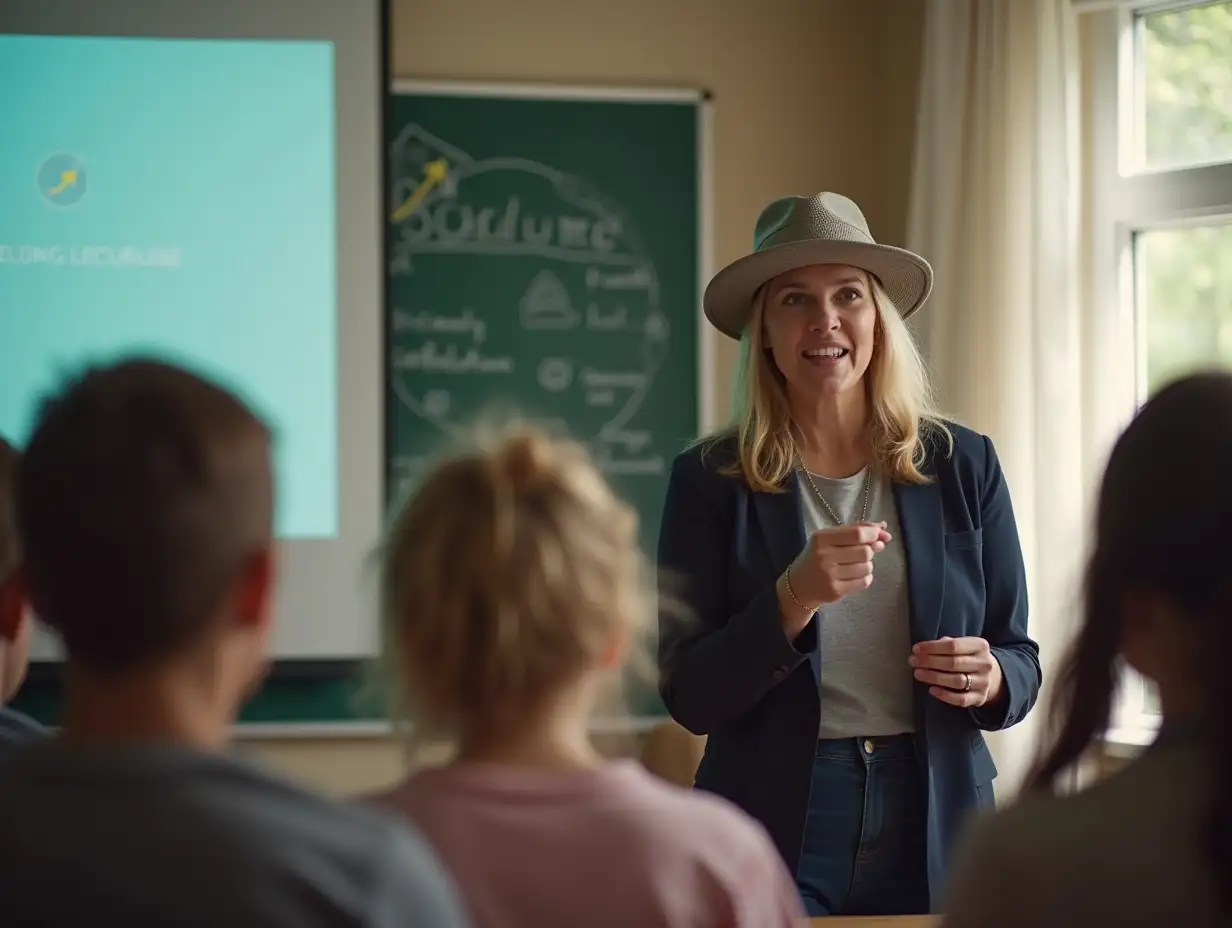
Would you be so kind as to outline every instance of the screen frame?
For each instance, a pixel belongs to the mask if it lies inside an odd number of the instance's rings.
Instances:
[[[0,16],[0,34],[41,35],[148,36],[168,39],[211,37],[261,40],[331,38],[292,29],[286,32],[259,27],[240,35],[220,27],[215,3],[175,11],[182,28],[153,31],[125,28],[126,23],[144,19],[156,23],[166,9],[161,0],[127,0],[121,16],[112,5],[87,5],[88,16],[62,21],[43,7],[6,8]],[[379,510],[378,528],[382,528],[389,497],[387,454],[391,424],[386,403],[390,388],[386,349],[390,334],[391,318],[387,280],[391,248],[391,229],[387,217],[389,170],[391,58],[391,0],[372,0],[375,15],[377,58],[377,114],[380,132],[378,165],[374,175],[379,220],[378,249],[381,270],[374,284],[380,318],[378,329],[380,371],[376,415]],[[350,657],[274,656],[263,688],[275,688],[288,698],[322,684],[364,680],[380,643],[376,621],[372,621],[372,654]],[[63,690],[63,662],[58,657],[32,658],[20,696],[40,705],[59,706]],[[341,280],[343,269],[342,238],[343,226],[339,221],[337,319],[340,330],[345,309]],[[279,725],[236,723],[237,735],[250,727],[258,732]],[[335,209],[339,211],[346,191],[336,177]],[[279,545],[326,544],[332,542],[288,540]],[[345,511],[340,513],[340,531],[333,543],[342,542]],[[338,365],[340,377],[344,372],[340,337]],[[339,481],[346,473],[339,448]],[[339,508],[344,507],[345,487],[339,486]],[[341,417],[346,410],[340,402],[339,440],[342,444]],[[341,138],[341,129],[336,125],[336,139]],[[335,123],[339,115],[335,100]],[[356,620],[369,620],[367,613]],[[292,723],[291,729],[306,727]]]

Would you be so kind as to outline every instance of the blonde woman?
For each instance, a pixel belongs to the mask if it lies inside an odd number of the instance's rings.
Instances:
[[[376,802],[404,814],[426,833],[451,868],[477,928],[560,925],[787,928],[803,914],[793,882],[762,827],[725,802],[658,781],[633,761],[606,761],[596,754],[586,733],[590,710],[602,688],[653,619],[653,600],[636,537],[636,515],[616,497],[578,445],[515,430],[486,449],[448,460],[428,476],[394,522],[385,551],[383,583],[389,656],[399,677],[418,740],[444,739],[455,747],[456,758],[440,768],[422,770]]]
[[[924,304],[933,283],[930,265],[911,252],[875,243],[856,203],[835,193],[781,199],[767,206],[757,222],[754,252],[720,271],[705,292],[706,317],[724,334],[742,341],[741,398],[734,427],[684,452],[674,463],[661,524],[658,565],[696,616],[692,624],[660,619],[661,693],[670,712],[686,729],[709,736],[695,785],[730,799],[766,826],[795,879],[810,916],[928,913],[943,884],[955,836],[972,809],[993,804],[994,765],[981,732],[1013,726],[1034,706],[1041,680],[1037,645],[1029,638],[1023,561],[1006,483],[989,438],[940,419],[930,408],[925,372],[903,319]]]

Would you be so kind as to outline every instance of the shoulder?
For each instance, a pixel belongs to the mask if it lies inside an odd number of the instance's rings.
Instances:
[[[638,830],[636,837],[623,843],[651,864],[656,879],[673,883],[699,882],[726,899],[724,907],[738,913],[739,923],[770,926],[793,925],[804,917],[796,886],[770,836],[764,827],[730,802],[713,794],[666,783],[639,769],[640,787],[623,811],[630,827]]]
[[[941,420],[940,423],[925,422],[921,426],[921,440],[930,455],[937,459],[945,459],[968,464],[973,462],[983,464],[988,456],[992,441],[987,435],[950,420]]]
[[[284,781],[249,770],[250,783],[261,784],[271,807],[269,812],[283,827],[271,830],[269,837],[281,840],[282,848],[266,846],[296,878],[317,879],[322,873],[331,873],[339,900],[350,900],[356,911],[382,912],[371,924],[420,923],[447,926],[463,924],[462,911],[453,882],[420,831],[377,801],[344,803],[316,795]]]
[[[954,454],[983,458],[990,440],[987,435],[948,419],[944,424],[953,440]],[[933,426],[928,429],[934,442],[939,444],[945,440],[939,429]]]
[[[668,492],[678,498],[701,497],[713,504],[747,486],[737,470],[739,461],[738,438],[734,432],[726,431],[696,441],[677,455],[672,464]]]
[[[23,750],[0,774],[0,819],[19,808],[28,823],[47,821],[48,814],[59,823],[58,841],[71,844],[83,834],[81,822],[95,822],[95,830],[120,825],[130,831],[134,849],[153,867],[182,875],[187,900],[204,891],[227,913],[293,910],[309,897],[322,900],[323,910],[355,913],[355,924],[422,923],[452,926],[459,920],[419,918],[422,913],[437,914],[455,907],[451,885],[424,841],[392,817],[319,797],[244,760],[161,748],[130,752],[84,749],[50,740]],[[189,861],[208,857],[214,864],[205,883]],[[127,871],[100,873],[100,882],[127,885]],[[191,848],[173,839],[185,833],[195,835]],[[255,883],[251,874],[265,874],[269,878]],[[25,841],[35,832],[27,827]]]
[[[762,826],[733,804],[714,794],[671,784],[630,763],[621,770],[617,788],[612,791],[612,807],[639,835],[641,842],[678,858],[702,863],[707,869],[717,868],[733,879],[739,878],[743,869],[764,856],[777,863],[779,857],[768,834]]]
[[[738,462],[738,438],[735,431],[728,429],[700,439],[691,444],[676,456],[673,463],[673,475],[690,479],[723,478],[726,470]]]
[[[1000,464],[991,438],[987,435],[953,421],[943,420],[938,424],[924,422],[921,427],[921,441],[934,468],[938,473],[949,471],[961,476],[974,477],[977,484],[984,485],[1000,471]]]
[[[47,729],[33,719],[5,706],[0,705],[0,750],[28,741],[41,739],[48,734]]]
[[[387,817],[376,809],[364,810],[371,816],[373,840],[371,847],[370,871],[373,875],[372,888],[382,911],[388,914],[390,924],[426,924],[445,927],[465,925],[464,907],[456,885],[428,841],[412,826]]]
[[[963,838],[955,861],[953,891],[955,904],[972,905],[978,896],[1003,891],[1024,896],[1020,899],[997,898],[996,905],[1041,906],[1056,912],[1085,897],[1122,885],[1150,885],[1161,864],[1142,850],[1160,842],[1173,849],[1168,869],[1176,880],[1189,879],[1180,872],[1199,874],[1203,871],[1186,836],[1193,833],[1209,792],[1204,763],[1193,754],[1176,753],[1171,756],[1144,756],[1121,771],[1084,790],[1070,795],[1026,794],[1007,808],[975,818]],[[1016,886],[1005,874],[1027,872],[1037,876],[1030,885]],[[1103,872],[1106,878],[1093,883],[1092,873]],[[1201,887],[1194,885],[1194,895],[1202,895]]]

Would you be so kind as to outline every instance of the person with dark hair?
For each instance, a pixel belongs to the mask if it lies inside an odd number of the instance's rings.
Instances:
[[[1086,577],[1084,622],[1058,674],[1054,696],[1054,729],[1044,743],[1019,802],[1004,812],[979,818],[969,829],[949,893],[948,928],[1052,926],[1208,926],[1232,924],[1232,678],[1225,664],[1232,648],[1232,538],[1225,529],[1232,521],[1232,373],[1202,373],[1171,383],[1148,402],[1117,442],[1105,472],[1098,506],[1095,545]],[[1056,795],[1109,726],[1124,661],[1157,686],[1163,720],[1155,742],[1125,769],[1076,794]]]
[[[317,798],[224,755],[240,703],[264,672],[274,582],[273,495],[269,430],[235,396],[196,375],[158,362],[133,360],[84,372],[43,405],[17,481],[17,522],[24,546],[20,588],[32,609],[61,637],[67,657],[62,735],[17,750],[0,769],[0,892],[4,924],[79,925],[341,926],[464,925],[459,899],[425,842],[393,820]]]
[[[0,436],[0,757],[6,756],[14,746],[42,736],[46,731],[36,721],[4,705],[20,688],[27,672],[31,624],[17,582],[17,566],[20,559],[20,547],[14,512],[14,484],[20,455],[8,441]]]

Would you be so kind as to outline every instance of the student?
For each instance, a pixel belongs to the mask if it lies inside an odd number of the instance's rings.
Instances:
[[[1028,782],[1025,798],[1006,811],[975,823],[961,856],[947,908],[949,928],[1065,926],[1211,926],[1232,924],[1232,682],[1227,660],[1232,648],[1232,535],[1232,374],[1200,374],[1163,388],[1145,407],[1119,440],[1108,463],[1099,500],[1095,546],[1087,573],[1085,619],[1056,683],[1056,725]],[[1162,724],[1155,742],[1124,770],[1076,794],[1053,795],[1108,726],[1123,660],[1156,685],[1162,706]]]
[[[44,729],[37,722],[4,705],[19,689],[25,677],[28,660],[30,623],[16,580],[20,549],[14,511],[14,484],[20,455],[4,438],[0,436],[0,760],[8,755],[14,746],[44,735]]]
[[[66,654],[66,702],[61,736],[22,748],[0,768],[0,886],[4,924],[23,925],[377,926],[455,926],[465,923],[447,881],[425,845],[398,824],[308,795],[225,756],[229,732],[242,699],[263,672],[274,576],[270,434],[231,394],[195,376],[157,362],[137,360],[87,371],[43,405],[16,489],[18,520],[24,544],[23,589],[35,611],[62,639]]]
[[[551,925],[622,926],[709,926],[773,928],[795,924],[803,911],[793,883],[765,830],[725,801],[660,782],[632,760],[604,761],[587,738],[589,712],[656,610],[637,542],[636,516],[614,494],[578,445],[515,428],[485,450],[448,460],[428,476],[394,521],[384,553],[383,586],[388,663],[396,670],[417,740],[451,742],[457,757],[443,767],[421,770],[376,802],[403,813],[423,828],[454,873],[478,928]]]

